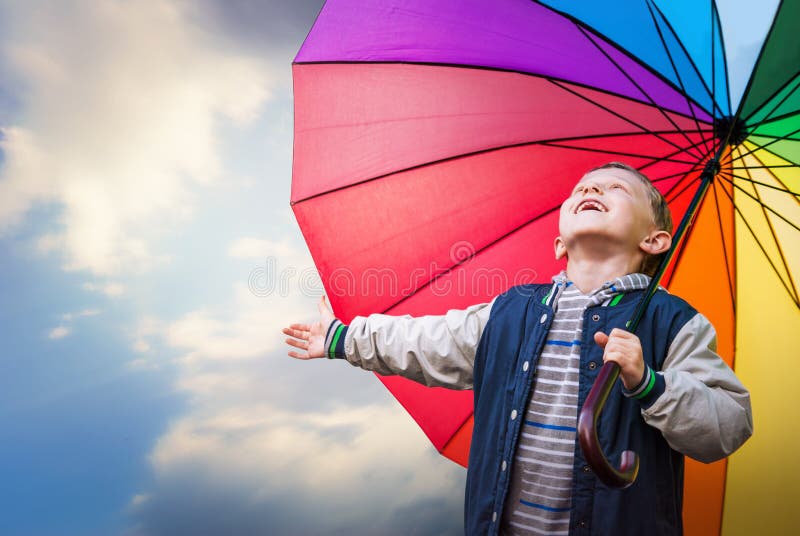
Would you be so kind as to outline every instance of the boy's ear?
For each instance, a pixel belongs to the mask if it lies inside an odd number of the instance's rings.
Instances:
[[[666,230],[654,230],[640,242],[640,248],[646,253],[650,255],[656,255],[664,252],[668,250],[672,243],[672,236]]]
[[[565,256],[567,252],[566,247],[563,241],[560,236],[555,238],[554,244],[555,258],[557,261]]]

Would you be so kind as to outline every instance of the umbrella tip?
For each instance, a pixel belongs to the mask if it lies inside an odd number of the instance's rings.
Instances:
[[[740,117],[728,116],[716,117],[713,124],[717,139],[723,143],[727,142],[730,147],[734,147],[740,145],[747,137],[748,133],[746,123]]]

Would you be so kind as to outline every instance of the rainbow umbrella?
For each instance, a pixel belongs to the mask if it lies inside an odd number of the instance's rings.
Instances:
[[[646,172],[667,198],[677,222],[701,189],[698,210],[661,282],[691,302],[718,328],[718,350],[752,392],[755,437],[730,459],[708,465],[687,461],[684,518],[688,534],[781,533],[787,529],[800,486],[796,457],[798,408],[788,397],[796,380],[792,365],[800,353],[800,114],[800,40],[794,27],[800,18],[800,1],[781,1],[766,33],[747,37],[762,47],[741,99],[732,107],[722,29],[714,2],[627,0],[612,2],[433,0],[328,0],[295,60],[295,146],[291,203],[337,315],[346,322],[359,313],[434,314],[488,300],[515,284],[547,281],[564,266],[552,259],[559,205],[586,170],[611,160],[622,160]],[[380,377],[444,456],[466,465],[472,422],[472,393],[426,388],[400,378]]]

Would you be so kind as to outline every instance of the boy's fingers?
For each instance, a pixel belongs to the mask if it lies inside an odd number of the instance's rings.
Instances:
[[[615,328],[609,333],[610,337],[615,337],[623,339],[627,339],[631,340],[636,336],[630,332],[620,328]]]
[[[283,328],[282,332],[286,335],[297,338],[297,339],[308,340],[310,335],[308,331],[301,330],[289,328]]]
[[[311,327],[309,324],[305,324],[295,323],[289,326],[289,328],[304,331],[310,331]]]
[[[606,348],[605,347],[609,339],[609,336],[602,332],[599,331],[594,334],[594,339],[597,344],[602,348]]]
[[[326,296],[323,295],[320,299],[318,303],[318,310],[320,314],[329,313],[333,314],[332,313],[332,311],[326,300]]]
[[[309,345],[308,342],[298,340],[296,339],[288,338],[284,341],[291,346],[304,350],[307,350]]]
[[[300,354],[298,353],[293,351],[289,351],[288,354],[289,356],[298,359],[308,360],[310,356],[306,353],[304,354]]]

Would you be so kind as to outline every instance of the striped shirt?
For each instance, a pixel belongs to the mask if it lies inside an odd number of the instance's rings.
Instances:
[[[630,274],[607,283],[593,292],[585,295],[565,277],[563,272],[554,278],[555,286],[549,298],[555,310],[553,321],[537,365],[513,464],[509,488],[502,519],[501,534],[534,534],[567,535],[569,530],[574,453],[576,443],[579,375],[583,314],[587,307],[608,303],[619,293],[648,286],[649,278],[641,274]]]

